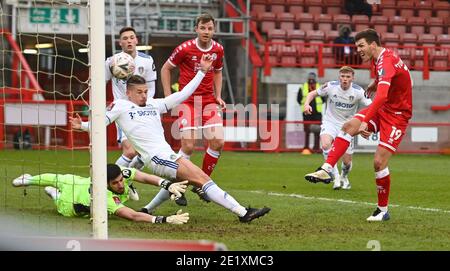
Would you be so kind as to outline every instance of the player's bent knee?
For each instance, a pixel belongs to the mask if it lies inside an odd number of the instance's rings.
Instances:
[[[351,122],[346,122],[342,127],[342,131],[352,136],[355,136],[357,134],[359,127],[357,127]]]
[[[209,141],[209,146],[212,150],[217,151],[221,151],[224,145],[224,140],[222,139],[214,139]]]
[[[386,167],[384,159],[383,159],[379,157],[375,157],[374,160],[374,170],[377,172],[385,168]]]

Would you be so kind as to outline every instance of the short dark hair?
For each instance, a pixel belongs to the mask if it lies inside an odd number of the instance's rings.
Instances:
[[[352,73],[354,76],[354,69],[352,67],[348,66],[342,66],[339,70],[340,73]]]
[[[125,32],[130,31],[134,32],[135,36],[136,34],[136,32],[134,28],[129,26],[126,26],[122,28],[119,32],[119,36],[121,36],[121,34]]]
[[[215,26],[215,20],[213,16],[211,14],[207,13],[204,13],[202,14],[198,16],[197,15],[196,22],[195,26],[198,26],[200,22],[201,23],[206,23],[210,21],[212,21]]]
[[[116,164],[107,164],[107,182],[108,184],[112,181],[116,179],[118,176],[122,174],[121,168]]]
[[[147,84],[146,83],[146,79],[139,75],[133,75],[129,77],[127,81],[127,89],[128,87],[128,86],[137,85]]]
[[[381,45],[380,40],[380,38],[376,30],[372,29],[368,28],[370,29],[367,29],[357,33],[355,37],[355,40],[356,42],[361,39],[365,39],[368,44],[370,44],[373,42],[377,42],[375,43],[379,46]]]

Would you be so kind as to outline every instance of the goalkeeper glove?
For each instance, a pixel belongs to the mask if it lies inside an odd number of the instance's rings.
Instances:
[[[164,223],[175,224],[179,225],[187,223],[189,219],[189,213],[182,213],[182,209],[178,210],[176,214],[167,217],[163,216],[156,216],[154,220],[153,219],[153,223]]]
[[[187,180],[180,182],[173,183],[173,182],[163,179],[162,179],[160,183],[160,186],[165,189],[169,191],[172,195],[171,196],[171,200],[174,200],[181,197],[186,191],[188,182]]]

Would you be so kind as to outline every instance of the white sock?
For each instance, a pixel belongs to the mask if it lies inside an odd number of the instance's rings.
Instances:
[[[330,149],[324,150],[326,149],[322,149],[322,153],[325,161],[326,161],[329,153]]]
[[[212,149],[208,147],[208,149],[206,151],[209,155],[215,158],[219,158],[221,153],[218,151],[212,150]]]
[[[146,208],[150,212],[152,211],[162,204],[162,203],[170,198],[170,192],[167,190],[163,188],[158,192],[158,193],[152,200],[151,202],[147,204],[144,208]]]
[[[332,172],[334,176],[334,178],[337,178],[339,175],[339,170],[337,166],[337,163],[333,168]]]
[[[190,160],[190,155],[187,154],[183,152],[181,148],[180,149],[178,153],[179,154],[186,159]]]
[[[378,206],[379,209],[383,212],[387,212],[388,211],[388,207],[387,206],[383,207]]]
[[[131,160],[122,154],[116,161],[115,164],[120,165],[118,166],[128,167],[131,161]]]
[[[247,211],[244,207],[239,204],[233,197],[219,187],[211,180],[210,180],[202,186],[203,191],[204,191],[209,198],[210,199],[217,204],[220,205],[236,214],[241,217],[245,215]]]
[[[352,168],[352,163],[351,161],[349,165],[344,165],[346,164],[342,162],[341,168],[342,172],[342,176],[345,177],[347,177]]]

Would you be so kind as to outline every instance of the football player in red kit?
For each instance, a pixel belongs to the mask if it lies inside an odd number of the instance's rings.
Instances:
[[[380,132],[380,141],[374,156],[374,166],[376,182],[378,193],[378,206],[374,213],[366,220],[371,221],[384,221],[390,218],[388,211],[388,200],[390,189],[390,174],[387,162],[396,151],[406,131],[408,122],[412,115],[412,79],[408,68],[394,52],[388,49],[381,47],[378,33],[371,28],[357,33],[355,43],[359,54],[364,62],[371,61],[376,75],[376,80],[368,86],[367,92],[376,91],[375,97],[371,105],[357,113],[354,118],[344,124],[340,133],[334,142],[331,150],[325,163],[315,172],[305,175],[305,179],[314,183],[319,182],[330,183],[333,178],[331,173],[334,166],[347,149],[353,136],[360,134],[364,137],[368,137],[372,132]]]

